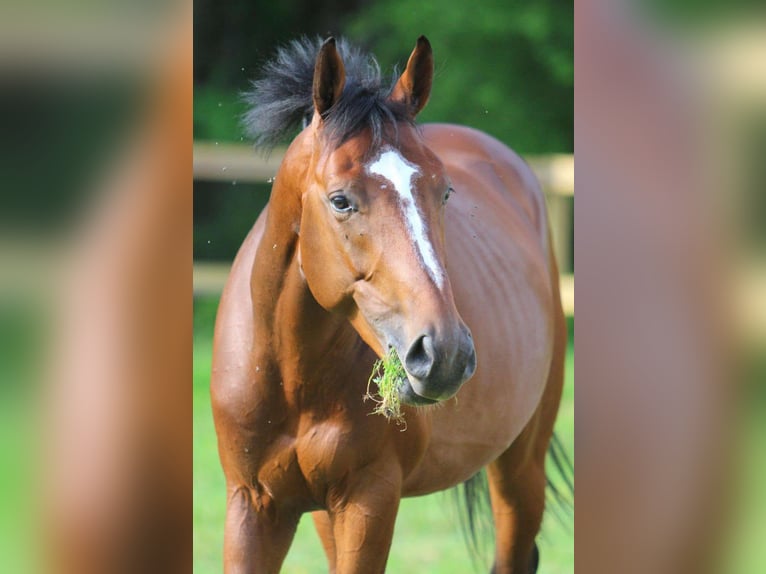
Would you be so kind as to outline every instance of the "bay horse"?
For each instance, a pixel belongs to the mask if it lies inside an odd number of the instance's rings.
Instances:
[[[416,126],[414,119],[430,98],[434,63],[429,40],[420,36],[401,76],[384,83],[375,60],[345,42],[298,40],[281,49],[254,86],[248,120],[258,145],[268,147],[303,121],[303,128],[290,144],[274,180],[270,199],[237,254],[221,299],[216,324],[211,394],[221,462],[228,486],[223,560],[226,573],[278,573],[303,513],[311,512],[332,572],[369,574],[385,571],[400,497],[424,495],[461,484],[486,467],[496,538],[493,573],[525,574],[537,571],[538,555],[535,539],[543,516],[546,483],[545,462],[562,391],[566,330],[542,192],[530,168],[516,154],[492,137],[467,127],[439,124]],[[371,405],[363,399],[375,360],[394,349],[407,373],[398,390],[406,425],[398,425],[371,413]]]

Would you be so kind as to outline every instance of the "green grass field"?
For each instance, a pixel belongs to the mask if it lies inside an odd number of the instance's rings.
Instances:
[[[224,481],[218,458],[208,390],[212,348],[212,331],[217,300],[208,298],[195,300],[194,366],[194,569],[199,574],[216,573],[222,570],[222,545],[225,504]],[[450,491],[422,497],[402,500],[387,571],[394,573],[434,573],[443,574],[488,571],[489,567],[479,570],[472,562],[457,520],[457,511]],[[538,540],[541,556],[541,571],[550,574],[572,573],[574,568],[573,521],[565,528],[552,515],[546,515],[542,533]],[[282,571],[291,574],[315,573],[327,570],[324,555],[309,515],[304,515]],[[574,363],[572,343],[573,326],[570,322],[570,345],[568,349],[565,391],[557,425],[557,432],[571,456],[574,440],[574,416],[573,383]]]

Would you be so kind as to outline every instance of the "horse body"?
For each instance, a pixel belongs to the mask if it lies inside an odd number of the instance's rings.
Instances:
[[[364,230],[342,215],[329,226],[337,231],[347,265],[322,269],[321,249],[332,249],[336,237],[320,236],[322,211],[309,190],[318,185],[351,187],[350,180],[389,193],[368,203],[379,214],[397,212],[387,187],[399,177],[377,178],[373,154],[364,155],[371,139],[363,135],[341,145],[332,153],[317,153],[316,129],[322,115],[316,113],[313,123],[291,143],[276,179],[270,201],[241,247],[221,299],[217,321],[211,390],[220,454],[228,485],[225,559],[227,572],[278,572],[302,513],[312,511],[333,572],[375,572],[384,570],[399,498],[442,490],[466,480],[488,464],[498,543],[494,572],[527,572],[536,567],[532,553],[542,511],[543,463],[561,391],[565,339],[554,258],[550,251],[544,201],[532,172],[513,152],[489,136],[464,127],[436,124],[398,134],[400,166],[417,156],[421,171],[435,180],[447,176],[455,192],[440,216],[423,203],[409,217],[430,213],[443,218],[444,238],[409,221],[387,223],[386,249],[378,248],[369,271],[361,272],[359,244],[369,249]],[[404,407],[405,427],[371,414],[372,405],[363,398],[374,360],[385,352],[386,341],[407,358],[410,400]],[[408,331],[386,331],[398,314],[427,316]],[[386,275],[407,253],[421,263],[395,277]],[[379,288],[385,283],[402,295],[392,307],[393,296]],[[434,238],[433,247],[418,245],[412,237]],[[442,251],[448,282],[439,282]],[[432,248],[432,267],[423,263]],[[428,357],[423,377],[416,374]],[[348,159],[365,156],[366,164]]]
[[[552,354],[553,305],[548,259],[547,232],[542,195],[528,167],[507,148],[482,133],[459,126],[431,125],[423,127],[423,135],[430,148],[442,159],[456,190],[446,208],[446,265],[461,315],[472,330],[478,356],[476,373],[454,398],[421,414],[429,419],[428,448],[420,465],[405,482],[405,494],[417,494],[439,490],[463,481],[503,452],[519,434],[534,412],[545,387]]]

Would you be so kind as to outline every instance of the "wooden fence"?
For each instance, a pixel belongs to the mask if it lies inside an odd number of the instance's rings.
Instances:
[[[559,154],[555,155],[533,156],[525,158],[536,174],[546,194],[550,224],[561,273],[561,291],[565,312],[569,315],[574,315],[574,279],[571,259],[573,230],[574,160],[572,155]],[[275,176],[285,149],[276,149],[266,158],[255,153],[251,146],[239,144],[220,144],[213,142],[195,142],[193,166],[195,180],[250,182],[268,182]],[[194,294],[215,294],[220,292],[228,274],[228,264],[196,263],[194,267]]]

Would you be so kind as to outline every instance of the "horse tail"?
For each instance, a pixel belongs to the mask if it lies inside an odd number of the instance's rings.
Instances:
[[[482,470],[454,489],[462,533],[475,566],[486,567],[489,543],[494,537],[494,525],[492,516],[488,482],[486,470]],[[548,472],[546,476],[546,508],[566,529],[571,529],[571,516],[574,505],[574,470],[572,461],[558,435],[554,433],[548,446],[548,455],[553,467],[554,477]]]
[[[546,473],[546,480],[547,484],[546,493],[547,502],[546,507],[566,529],[571,529],[571,516],[574,506],[574,470],[572,462],[558,435],[554,432],[548,447],[548,455],[558,480],[554,480],[550,472]]]
[[[482,469],[452,491],[455,495],[462,533],[475,567],[486,567],[489,543],[494,537],[494,525],[492,516],[488,482],[486,470]]]

